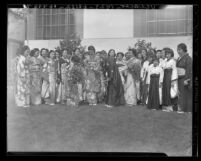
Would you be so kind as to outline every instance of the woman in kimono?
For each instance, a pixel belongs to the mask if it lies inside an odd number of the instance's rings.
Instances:
[[[56,86],[56,103],[60,103],[61,99],[61,64],[60,66],[61,56],[60,51],[56,50],[55,51],[55,61],[57,65],[58,68],[57,71]]]
[[[33,49],[30,54],[31,58],[30,59],[31,63],[30,61],[30,88],[31,100],[31,104],[36,105],[42,104],[41,103],[41,73],[40,62],[38,58],[39,54],[39,49]]]
[[[177,67],[178,75],[178,82],[179,96],[178,103],[179,107],[179,111],[177,111],[181,113],[184,112],[192,112],[192,59],[187,52],[187,48],[186,44],[182,43],[177,46],[177,51],[179,55],[176,66]]]
[[[29,60],[30,48],[27,46],[23,46],[16,65],[17,70],[17,77],[16,82],[17,85],[15,97],[16,105],[22,107],[29,107],[30,105],[30,82],[29,65]]]
[[[139,83],[140,75],[141,65],[139,60],[135,57],[135,52],[137,52],[133,49],[129,49],[129,54],[130,58],[126,63],[127,67],[127,71],[125,73],[127,78],[124,86],[125,90],[125,99],[127,104],[131,106],[136,105],[137,105],[137,101],[139,100]]]
[[[148,69],[148,73],[147,82],[149,90],[148,95],[148,101],[147,108],[149,109],[158,110],[161,104],[160,97],[159,88],[162,87],[163,78],[164,72],[163,74],[163,70],[160,66],[159,68],[159,59],[155,58],[154,58],[153,62],[153,66]]]
[[[67,77],[67,73],[69,69],[70,63],[71,53],[66,49],[65,48],[62,52],[62,57],[60,59],[60,64],[59,62],[61,74],[60,91],[59,89],[60,97],[58,97],[58,101],[61,101],[62,104],[66,104],[66,98],[68,86],[67,78],[65,77]]]
[[[38,58],[40,62],[41,66],[41,83],[42,81],[41,93],[42,103],[47,103],[49,96],[49,80],[47,68],[47,62],[49,61],[48,54],[48,50],[44,48],[42,48],[40,54]]]
[[[175,104],[173,99],[171,97],[171,87],[177,86],[177,81],[178,77],[177,73],[176,64],[175,60],[173,59],[174,55],[174,53],[172,49],[168,48],[165,49],[166,58],[167,58],[163,66],[164,71],[164,75],[162,91],[162,97],[163,111],[167,111],[168,112],[173,111],[172,105]]]
[[[101,83],[99,75],[101,69],[100,67],[100,63],[95,57],[95,48],[93,46],[89,46],[88,49],[90,57],[89,58],[85,63],[86,67],[86,74],[87,72],[86,81],[86,98],[90,106],[91,105],[97,105],[98,100],[97,96],[101,89]]]
[[[126,64],[124,60],[123,61],[124,54],[122,52],[118,52],[117,54],[117,58],[116,63],[118,67],[122,82],[123,86],[125,82],[124,70],[126,65]]]
[[[51,105],[55,105],[56,101],[56,85],[57,71],[58,67],[57,69],[57,64],[55,60],[55,53],[52,49],[49,53],[49,58],[50,58],[48,62],[47,63],[47,67],[49,82],[49,95],[50,95],[48,104]]]
[[[108,80],[107,89],[106,98],[105,102],[107,107],[110,108],[114,106],[118,106],[126,104],[125,103],[124,92],[124,88],[122,84],[121,77],[118,68],[116,64],[115,55],[116,55],[114,50],[112,48],[108,54],[108,59],[106,67],[107,76]]]
[[[78,84],[81,84],[83,81],[84,76],[83,75],[82,68],[80,64],[80,59],[77,55],[73,55],[75,56],[72,56],[71,61],[69,68],[69,71],[67,73],[67,85],[68,83],[67,90],[67,98],[66,105],[69,106],[74,107],[78,107],[80,101],[82,101],[80,97],[79,96],[79,88]]]
[[[100,56],[101,54],[101,52],[97,52],[95,58],[95,59],[98,63],[99,64],[98,69],[99,67],[98,71],[96,75],[98,77],[96,77],[99,82],[100,86],[99,92],[97,94],[97,102],[99,103],[103,103],[106,90],[105,84],[104,73],[103,69],[101,65],[102,65],[101,62],[102,60]]]

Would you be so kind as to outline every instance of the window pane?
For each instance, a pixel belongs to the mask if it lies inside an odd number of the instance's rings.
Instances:
[[[57,9],[52,9],[52,14],[57,14]]]
[[[42,9],[36,9],[36,11],[38,14],[39,15],[43,14],[42,13]]]
[[[167,33],[166,29],[167,27],[166,26],[166,22],[164,21],[160,21],[159,23],[158,21],[157,29],[157,33]]]
[[[186,7],[182,7],[182,8],[177,9],[177,18],[180,19],[187,19],[187,8]]]
[[[74,19],[74,15],[70,14],[69,17],[69,24],[75,24]]]
[[[44,28],[40,27],[37,27],[36,30],[36,35],[37,33],[36,37],[38,38],[42,38],[42,29]]]
[[[65,15],[63,14],[61,15],[60,16],[61,20],[61,24],[65,24]]]
[[[53,18],[52,23],[53,25],[57,25],[58,23],[58,15],[53,15],[52,18]]]
[[[46,34],[48,40],[49,39],[51,38],[50,27],[47,27],[47,36]]]
[[[37,26],[41,26],[42,24],[42,16],[37,16],[36,19],[36,24]]]
[[[192,33],[193,32],[192,29],[192,25],[193,21],[191,19],[189,22],[188,20],[187,31],[188,33]]]
[[[50,9],[46,9],[46,14],[50,15],[48,14],[50,14]]]
[[[157,11],[157,19],[160,20],[165,20],[166,19],[165,14],[166,10],[164,9],[160,9],[158,10]]]
[[[50,15],[47,15],[46,19],[47,17],[46,21],[46,25],[50,25]]]
[[[147,15],[148,21],[151,21],[156,20],[156,10],[152,9],[148,10],[147,11]]]
[[[166,24],[167,33],[175,33],[176,35],[177,31],[177,21],[170,21],[167,23]]]
[[[172,20],[176,19],[177,11],[176,10],[178,9],[172,8],[168,9],[167,8],[165,13],[166,15],[166,20]]]
[[[186,27],[187,23],[186,20],[178,20],[178,32],[181,33],[185,32],[186,34]]]
[[[156,32],[156,22],[149,22],[148,25],[148,33],[149,35],[157,33]]]

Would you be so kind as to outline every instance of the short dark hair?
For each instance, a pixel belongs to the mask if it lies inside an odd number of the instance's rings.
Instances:
[[[170,53],[172,58],[173,56],[174,58],[174,51],[170,48],[165,48],[164,52],[165,50],[165,55]]]
[[[32,58],[35,54],[36,50],[34,48],[33,50],[31,50],[30,55]]]
[[[71,59],[72,62],[79,63],[80,62],[80,58],[76,55],[73,55]]]
[[[54,50],[50,50],[48,53],[48,57],[50,57],[50,53],[53,53],[51,52],[55,53],[55,51]]]
[[[127,51],[131,51],[136,58],[137,56],[137,50],[133,48],[132,48]]]
[[[187,48],[186,44],[182,43],[181,43],[179,44],[178,44],[177,48],[181,48],[184,52],[187,52]]]
[[[117,56],[120,55],[123,57],[124,57],[124,53],[123,52],[119,52],[118,51]]]
[[[24,47],[23,45],[20,51],[20,54],[23,55],[25,54],[23,53],[27,50],[30,50],[29,46],[25,45]]]
[[[89,45],[88,50],[93,50],[95,54],[95,47],[94,46],[90,46]]]
[[[114,49],[110,49],[108,53],[108,56],[110,56],[110,52],[113,51],[114,51],[114,56],[116,56],[116,53]]]

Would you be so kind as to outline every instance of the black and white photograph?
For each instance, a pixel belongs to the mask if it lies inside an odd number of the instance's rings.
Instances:
[[[164,5],[158,8],[108,9],[69,8],[47,7],[29,7],[25,4],[21,7],[14,7],[8,5],[7,12],[7,133],[7,152],[14,152],[125,152],[162,153],[168,156],[192,156],[193,120],[193,57],[194,50],[193,45],[193,5],[178,5]]]

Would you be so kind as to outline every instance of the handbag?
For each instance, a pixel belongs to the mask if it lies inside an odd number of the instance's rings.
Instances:
[[[177,67],[177,72],[179,76],[184,76],[185,74],[185,69]]]

